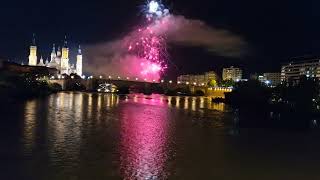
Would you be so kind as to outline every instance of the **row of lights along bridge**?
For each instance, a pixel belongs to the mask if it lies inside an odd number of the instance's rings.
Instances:
[[[133,78],[127,77],[123,79],[119,76],[116,77],[118,78],[113,78],[112,76],[108,76],[108,79],[113,80],[125,80],[129,81],[131,80],[138,81],[141,79],[137,78]],[[207,85],[204,83],[198,84],[195,82],[186,82],[184,83],[186,85],[203,86]],[[63,75],[59,75],[55,76],[51,76],[50,79],[51,80],[59,79],[63,79],[67,78]],[[84,75],[82,75],[81,78],[84,79],[94,79],[94,75],[93,77],[92,75],[87,77]],[[168,83],[172,84],[174,82],[171,80],[167,81],[163,80],[160,80],[160,83]],[[159,81],[155,80],[149,81],[146,78],[142,80],[145,82],[151,82],[156,83]],[[71,74],[70,78],[73,79],[76,77],[72,75]],[[105,78],[104,77],[100,75],[98,78],[101,79]],[[177,81],[177,84],[184,84],[181,82],[179,81]],[[45,79],[48,77],[42,77]],[[39,80],[41,80],[41,78],[36,79]]]

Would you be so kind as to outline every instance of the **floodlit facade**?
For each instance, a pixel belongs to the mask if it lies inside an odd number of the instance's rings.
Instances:
[[[308,59],[304,59],[300,61],[293,61],[289,63],[283,65],[281,69],[281,80],[282,82],[287,81],[292,81],[299,82],[300,78],[303,77],[312,78],[316,78],[320,79],[320,59],[318,58],[310,58]]]
[[[28,64],[31,66],[37,66],[37,48],[35,40],[35,35],[33,35],[32,43],[30,47],[30,51],[28,61],[29,59]]]
[[[45,63],[42,57],[42,55],[38,63],[37,54],[37,48],[35,38],[34,36],[30,47],[29,60],[28,66],[45,66],[50,68],[54,68],[58,70],[59,74],[66,74],[70,75],[71,73],[75,73],[79,75],[80,76],[82,76],[82,53],[79,45],[78,53],[76,59],[76,67],[75,65],[70,63],[69,54],[69,49],[67,43],[66,36],[65,38],[64,45],[61,51],[60,47],[58,47],[57,51],[54,43],[53,46],[52,51],[50,55],[50,60],[46,59]]]
[[[217,81],[218,78],[216,73],[214,71],[210,71],[208,72],[203,73],[205,74],[191,75],[192,74],[185,75],[181,75],[177,78],[177,82],[181,84],[190,84],[194,85],[207,86],[209,81],[213,80]]]
[[[82,54],[81,49],[79,44],[78,55],[77,53],[76,68],[76,73],[80,76],[82,76]]]
[[[238,80],[242,79],[242,70],[239,68],[237,68],[232,66],[228,68],[223,68],[222,78],[223,80],[227,80],[240,81]]]
[[[272,86],[276,86],[280,84],[281,82],[281,73],[279,72],[273,72],[271,73],[264,73],[263,75],[268,84],[270,84]]]

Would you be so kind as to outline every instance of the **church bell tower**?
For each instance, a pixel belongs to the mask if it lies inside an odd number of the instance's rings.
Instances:
[[[76,68],[76,73],[80,76],[82,76],[82,54],[80,45],[79,44],[78,55],[77,53]]]
[[[37,49],[35,37],[35,34],[33,34],[33,36],[32,43],[30,47],[29,60],[28,65],[31,66],[36,66],[37,64]]]
[[[61,65],[61,74],[69,74],[69,49],[67,45],[66,35],[65,38],[64,45],[62,49]]]

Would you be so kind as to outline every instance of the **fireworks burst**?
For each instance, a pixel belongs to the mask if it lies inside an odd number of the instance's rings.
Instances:
[[[167,56],[166,45],[165,41],[163,37],[154,33],[150,26],[154,25],[154,24],[159,22],[159,18],[165,17],[164,15],[168,14],[168,10],[164,9],[162,4],[154,0],[148,2],[146,15],[147,19],[146,27],[138,29],[134,36],[131,39],[128,44],[128,52],[142,59],[142,63],[140,63],[141,69],[142,69],[140,73],[146,78],[151,77],[155,77],[160,78],[160,74],[164,72],[167,67]]]
[[[160,0],[159,2],[156,0],[150,0],[152,1],[148,1],[146,5],[144,6],[143,10],[148,20],[151,21],[155,19],[159,19],[163,17],[168,15],[169,14],[169,10],[165,8],[165,7],[161,2]]]

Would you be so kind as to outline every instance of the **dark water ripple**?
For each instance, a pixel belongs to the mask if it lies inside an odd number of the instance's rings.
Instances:
[[[255,130],[236,129],[233,125],[233,115],[225,104],[212,104],[209,98],[197,97],[167,97],[159,95],[146,96],[142,95],[132,95],[125,97],[109,94],[81,93],[64,92],[52,95],[47,98],[30,100],[25,102],[7,106],[2,114],[1,141],[1,162],[0,179],[104,179],[307,179],[320,177],[318,170],[320,146],[319,136],[317,132],[302,133],[284,132],[275,132],[261,129]]]

